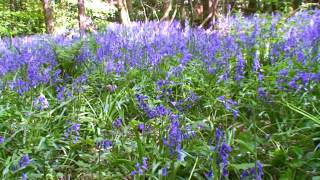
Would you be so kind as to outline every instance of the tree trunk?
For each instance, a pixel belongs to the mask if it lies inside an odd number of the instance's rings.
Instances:
[[[118,0],[118,8],[120,9],[120,13],[121,23],[126,25],[130,24],[130,19],[127,6],[126,1],[127,0]]]
[[[187,10],[188,13],[187,14],[190,26],[193,26],[194,17],[192,16],[194,16],[193,9],[193,1],[192,0],[188,0],[188,12]]]
[[[202,20],[205,21],[209,15],[209,1],[207,0],[203,0],[201,1],[202,3],[203,11],[202,14],[203,12]]]
[[[182,28],[184,29],[185,27],[186,15],[186,11],[185,7],[184,0],[180,0],[179,4],[180,2],[180,23]]]
[[[214,23],[216,20],[218,13],[218,6],[219,0],[211,0],[210,13],[211,17],[209,22]],[[211,25],[214,26],[214,24]]]
[[[126,2],[128,10],[129,18],[131,13],[132,14],[133,9],[132,0],[126,0]]]
[[[80,35],[81,35],[85,32],[86,28],[86,20],[85,9],[84,0],[78,0],[78,17],[79,27]]]
[[[45,19],[46,31],[48,34],[52,34],[54,31],[54,25],[53,16],[53,12],[50,2],[50,0],[42,0],[43,4],[44,17]]]
[[[173,4],[172,0],[164,0],[163,9],[164,14],[161,19],[161,21],[166,21],[170,19],[170,13],[172,9]]]
[[[213,23],[217,15],[217,11],[219,0],[213,0],[207,1],[209,0],[203,0],[203,18],[204,18],[202,23],[201,23],[200,27],[209,28],[210,24]]]

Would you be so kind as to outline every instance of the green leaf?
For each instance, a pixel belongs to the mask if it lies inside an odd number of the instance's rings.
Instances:
[[[255,163],[243,163],[239,164],[230,164],[230,166],[238,170],[242,170],[250,168],[255,167]]]

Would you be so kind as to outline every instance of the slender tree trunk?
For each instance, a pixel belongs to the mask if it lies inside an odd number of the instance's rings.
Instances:
[[[211,17],[210,22],[214,23],[214,21],[216,21],[218,13],[218,8],[219,0],[211,0],[210,13]]]
[[[79,27],[80,35],[81,35],[85,32],[86,28],[86,22],[85,7],[84,0],[78,0],[78,17]]]
[[[210,27],[210,24],[212,24],[212,29],[213,27],[214,29],[214,24],[211,23],[213,23],[216,19],[218,14],[217,13],[219,0],[212,0],[208,1],[210,2],[206,1],[209,4],[203,4],[203,7],[204,19],[200,26],[206,28],[206,29]],[[204,0],[203,3],[205,3],[205,1]],[[205,16],[206,15],[208,16]]]
[[[193,1],[192,0],[188,0],[188,14],[187,14],[190,25],[191,26],[193,26],[194,17],[192,16],[194,16],[193,9]]]
[[[133,9],[132,0],[126,0],[126,2],[128,10],[129,18],[131,13],[132,14]]]
[[[120,13],[121,23],[126,25],[130,24],[130,19],[127,6],[126,1],[127,0],[118,0],[118,6],[120,10]]]
[[[53,16],[53,12],[50,2],[50,0],[42,0],[43,6],[44,15],[46,28],[46,31],[48,34],[52,34],[54,31],[54,25]]]
[[[164,14],[161,19],[161,21],[166,21],[170,19],[170,13],[172,9],[173,3],[173,1],[171,0],[164,0],[163,9]]]
[[[203,13],[202,20],[204,21],[209,15],[209,0],[202,0],[201,3],[202,1]]]
[[[180,8],[180,23],[182,28],[184,29],[185,27],[186,15],[186,11],[185,7],[184,0],[179,0]]]

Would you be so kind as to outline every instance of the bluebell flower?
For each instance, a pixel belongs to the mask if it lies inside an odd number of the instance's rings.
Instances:
[[[138,104],[139,108],[145,112],[151,120],[152,117],[153,119],[155,115],[153,111],[152,113],[152,111],[148,105],[145,101],[146,101],[148,97],[143,95],[137,94],[136,97]]]
[[[224,134],[224,133],[220,128],[216,128],[215,135],[216,143],[222,142],[220,141],[223,140]]]
[[[137,175],[135,174],[143,175],[147,170],[148,172],[148,160],[145,156],[144,158],[143,156],[142,165],[140,163],[136,163],[135,167],[135,171],[134,169],[130,174],[132,176]]]
[[[253,63],[253,71],[255,72],[259,72],[259,71],[261,67],[259,60],[257,55],[255,53]]]
[[[214,176],[214,174],[212,170],[208,171],[210,172],[205,173],[205,178],[206,176],[207,180],[213,180]]]
[[[265,98],[267,96],[267,92],[263,89],[265,88],[259,87],[257,90],[258,96],[262,98]]]
[[[155,113],[157,117],[161,117],[167,115],[168,111],[167,110],[163,105],[158,105],[160,106],[156,106],[153,110]]]
[[[118,118],[114,121],[113,121],[112,125],[113,123],[113,127],[118,128],[120,128],[123,123],[123,122],[122,118]]]
[[[236,105],[237,107],[238,103],[231,99],[227,99],[223,96],[221,96],[217,98],[219,102],[220,100],[221,104],[222,102],[226,110],[233,113],[233,116],[235,120],[239,115],[239,113],[237,109],[236,110]]]
[[[168,171],[167,167],[163,167],[161,170],[161,176],[167,176],[168,172]]]
[[[110,149],[112,147],[113,143],[109,140],[103,140],[101,141],[96,143],[97,148],[100,148],[98,149],[102,148],[106,150]]]
[[[232,150],[232,148],[225,142],[225,138],[224,133],[220,128],[216,128],[215,137],[216,143],[215,147],[211,146],[209,146],[210,151],[214,152],[216,155],[216,164],[217,166],[220,170],[221,175],[225,177],[228,177],[229,173],[228,172],[228,168],[229,160],[228,162],[229,155]]]
[[[2,136],[0,136],[0,145],[4,143],[5,142],[5,138]]]
[[[27,174],[23,173],[21,177],[21,180],[27,180]]]
[[[61,86],[57,86],[56,88],[57,98],[58,101],[63,101],[65,97],[65,87]]]
[[[28,155],[24,155],[20,158],[19,163],[19,168],[23,168],[27,166],[29,163],[30,165],[31,160]]]
[[[142,134],[145,130],[145,125],[141,123],[141,124],[138,125],[138,129]]]
[[[167,138],[163,138],[163,144],[169,147],[170,154],[173,156],[176,155],[178,160],[180,159],[181,155],[182,146],[182,142],[184,137],[184,135],[180,127],[180,123],[176,120],[172,120],[169,127],[168,137]]]
[[[40,110],[44,110],[49,108],[49,103],[45,96],[42,94],[37,98],[36,99],[34,102],[34,105],[36,109]]]
[[[232,149],[228,144],[224,143],[222,143],[222,145],[220,147],[219,154],[218,152],[219,158],[217,162],[219,164],[222,171],[222,175],[225,177],[228,177],[228,170],[227,168],[229,163],[228,160],[229,154],[232,150]]]
[[[73,143],[76,143],[78,140],[79,134],[80,136],[80,124],[78,123],[71,123],[71,125],[65,132],[65,138],[69,138],[67,137],[72,136],[74,137]]]
[[[247,179],[263,180],[262,179],[263,175],[264,175],[263,170],[263,165],[258,161],[256,161],[256,163],[255,167],[249,168],[245,170],[243,170],[240,176],[240,177],[242,180]]]
[[[235,69],[235,80],[239,82],[240,81],[244,78],[245,65],[245,61],[243,57],[241,56],[243,55],[238,55],[237,58],[237,63]]]

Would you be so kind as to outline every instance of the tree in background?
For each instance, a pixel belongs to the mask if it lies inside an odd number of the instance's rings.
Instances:
[[[68,0],[0,0],[0,36],[6,36],[27,35],[46,32],[49,33],[63,33],[70,30],[79,28],[82,31],[88,31],[92,27],[97,27],[97,29],[104,29],[109,22],[120,22],[124,24],[129,24],[130,20],[137,21],[160,20],[165,21],[179,20],[183,26],[187,20],[192,25],[207,28],[222,14],[226,15],[231,8],[233,12],[241,11],[246,15],[250,15],[257,12],[262,13],[270,13],[276,11],[288,12],[301,10],[311,6],[320,7],[319,0],[161,0]]]
[[[126,25],[130,24],[130,19],[128,9],[126,0],[118,0],[118,7],[120,11],[120,15],[121,23]]]
[[[84,0],[78,0],[78,15],[79,27],[79,31],[81,35],[86,31],[86,23],[87,19],[85,13],[85,7]]]
[[[53,9],[52,9],[50,0],[42,0],[43,6],[44,16],[46,28],[46,32],[49,34],[52,34],[54,31],[54,26],[53,13]]]
[[[164,13],[161,19],[161,21],[168,20],[170,19],[170,13],[172,9],[173,4],[173,0],[164,0],[163,3],[163,8],[162,10]]]
[[[209,28],[211,24],[212,26],[213,24],[213,23],[216,19],[218,16],[218,8],[219,0],[202,0],[203,10],[203,21],[200,26],[200,27]]]

